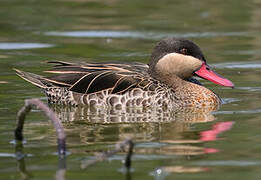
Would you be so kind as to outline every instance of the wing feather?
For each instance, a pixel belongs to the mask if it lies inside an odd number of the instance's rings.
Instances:
[[[79,64],[60,61],[52,61],[48,63],[56,64],[51,70],[45,71],[47,72],[55,74],[55,75],[48,77],[44,77],[44,81],[45,80],[57,86],[69,87],[69,90],[80,93],[88,94],[97,92],[108,89],[111,89],[110,93],[119,94],[123,93],[131,88],[140,87],[149,84],[141,77],[148,77],[148,65],[140,63],[83,63]]]
[[[106,87],[106,85],[109,85],[105,83],[107,82],[105,80],[104,82],[106,75],[108,75],[106,76],[112,75],[113,72],[110,72],[107,71],[103,72],[99,74],[92,79],[88,85],[88,86],[85,92],[86,94],[91,93],[98,91],[99,91],[98,89],[102,90],[103,89],[107,89],[111,87],[111,86]]]

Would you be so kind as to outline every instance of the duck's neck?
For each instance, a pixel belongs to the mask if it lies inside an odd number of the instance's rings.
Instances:
[[[175,76],[171,75],[161,75],[160,77],[160,81],[169,86],[173,89],[175,90],[175,89],[188,85],[186,84],[190,82],[188,82],[182,79],[177,76],[173,75]]]
[[[181,106],[198,107],[212,106],[215,110],[216,109],[218,108],[221,102],[219,98],[215,93],[201,85],[191,82],[182,79],[176,76],[164,76],[166,77],[161,77],[161,82],[168,85],[168,86],[174,90],[174,96],[180,98],[178,98],[180,102]]]

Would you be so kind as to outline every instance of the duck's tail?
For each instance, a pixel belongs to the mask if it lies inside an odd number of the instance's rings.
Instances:
[[[47,85],[43,83],[44,81],[43,77],[42,76],[27,72],[21,71],[17,69],[13,69],[16,71],[16,74],[25,80],[31,83],[40,88],[43,88],[44,89],[48,87]]]

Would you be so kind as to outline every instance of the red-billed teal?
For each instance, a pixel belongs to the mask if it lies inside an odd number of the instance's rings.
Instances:
[[[78,64],[59,61],[48,62],[56,65],[48,72],[56,75],[46,77],[18,70],[16,70],[18,76],[41,88],[48,98],[49,102],[59,104],[79,105],[124,107],[127,106],[154,106],[178,109],[183,107],[200,108],[208,106],[218,107],[221,102],[218,96],[210,90],[201,85],[193,76],[197,76],[223,86],[232,87],[234,86],[232,82],[218,75],[207,65],[206,60],[199,47],[190,40],[173,38],[166,38],[157,43],[152,53],[149,64],[120,62],[116,63],[82,63]]]

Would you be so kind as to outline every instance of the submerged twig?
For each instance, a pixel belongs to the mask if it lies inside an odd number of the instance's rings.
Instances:
[[[129,169],[131,166],[131,158],[133,151],[134,144],[132,140],[128,138],[122,142],[115,145],[115,149],[114,149],[110,151],[105,152],[97,154],[93,160],[88,160],[85,162],[83,162],[81,167],[84,168],[86,168],[97,163],[98,162],[105,160],[110,157],[119,152],[124,150],[127,145],[128,147],[128,149],[124,164],[127,169]]]
[[[55,179],[58,180],[65,180],[66,168],[66,156],[65,156],[61,158],[61,155],[59,158],[58,164],[58,168],[55,175]]]
[[[32,178],[32,174],[28,171],[27,170],[25,161],[25,157],[28,155],[24,154],[23,149],[23,143],[21,142],[17,142],[15,145],[15,151],[17,162],[17,166],[18,170],[21,174],[23,180],[29,179]]]
[[[25,104],[19,111],[17,115],[17,121],[16,128],[14,132],[15,136],[15,140],[17,140],[22,141],[23,139],[23,134],[22,134],[25,118],[27,114],[31,111],[32,107],[32,106],[36,106],[38,109],[42,110],[49,119],[51,119],[55,129],[56,129],[56,133],[58,138],[57,140],[58,146],[58,152],[59,156],[62,156],[66,154],[66,148],[65,135],[63,127],[56,115],[50,108],[38,99],[27,99],[29,100],[25,100]]]

